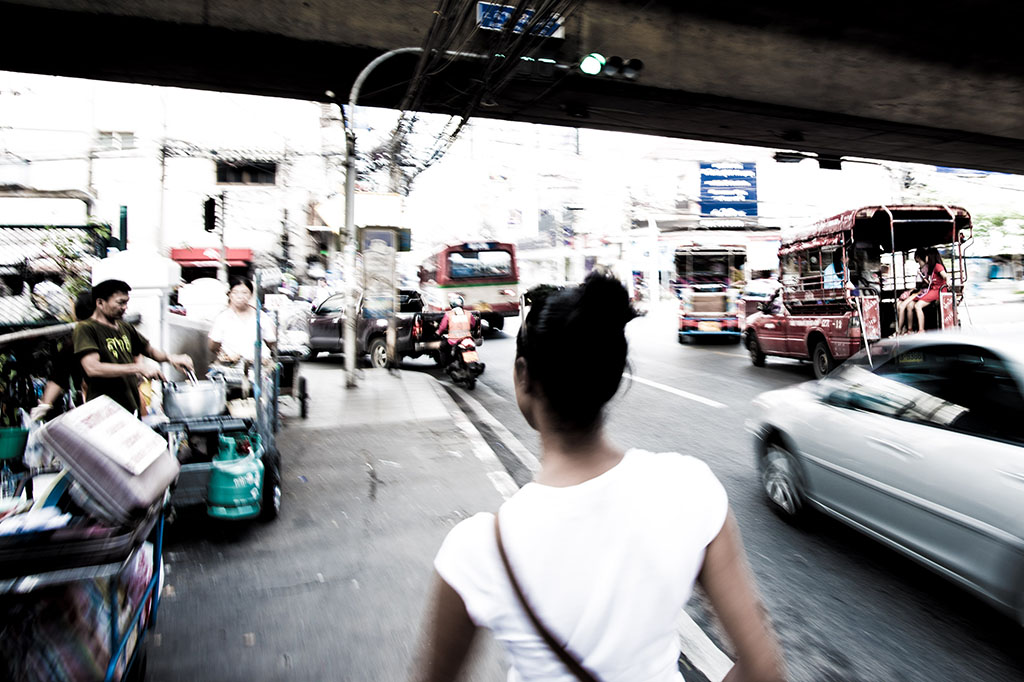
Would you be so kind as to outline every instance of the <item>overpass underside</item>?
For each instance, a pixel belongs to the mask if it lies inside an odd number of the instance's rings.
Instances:
[[[131,4],[97,0],[0,2],[4,39],[0,52],[0,69],[326,101],[345,102],[355,77],[375,57],[396,47],[454,48],[480,57],[423,62],[415,55],[398,55],[376,68],[363,86],[359,104],[393,108],[405,105],[420,111],[602,129],[807,151],[826,157],[862,157],[1024,173],[1024,63],[1015,46],[1023,11],[1014,2],[932,3],[925,14],[871,0],[849,8],[843,17],[821,17],[821,3],[789,3],[784,7],[744,0],[713,6],[676,2],[560,1],[538,0],[529,7],[558,6],[565,10],[564,37],[527,40],[508,31],[486,31],[476,25],[476,3],[462,0],[190,0],[140,0]],[[575,66],[590,51],[644,60],[644,67],[635,80],[582,74]],[[518,59],[518,54],[555,63]]]

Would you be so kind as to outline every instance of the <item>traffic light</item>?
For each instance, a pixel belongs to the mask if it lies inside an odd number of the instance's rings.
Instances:
[[[644,66],[643,61],[635,58],[625,59],[619,56],[606,57],[599,53],[590,53],[581,60],[579,67],[583,73],[594,76],[601,75],[635,80]]]
[[[216,198],[211,197],[204,200],[204,231],[211,232],[215,231],[216,223]]]

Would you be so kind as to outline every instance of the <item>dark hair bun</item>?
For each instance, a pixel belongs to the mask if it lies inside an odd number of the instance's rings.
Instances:
[[[627,290],[619,281],[608,276],[597,274],[590,274],[581,286],[581,294],[577,316],[588,323],[601,327],[606,327],[610,333],[617,328],[621,330],[629,321],[638,316],[630,303]]]
[[[628,293],[622,283],[609,276],[593,273],[579,286],[555,290],[537,300],[527,319],[525,334],[521,332],[518,351],[527,361],[531,379],[538,382],[548,400],[550,408],[566,428],[580,430],[592,428],[599,418],[603,407],[617,391],[626,364],[627,346],[624,327],[637,314],[630,304]]]

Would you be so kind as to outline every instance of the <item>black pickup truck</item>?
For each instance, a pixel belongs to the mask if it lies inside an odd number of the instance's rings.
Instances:
[[[425,312],[420,292],[414,290],[400,289],[399,294],[399,311],[396,316],[397,339],[396,348],[399,363],[405,357],[413,358],[428,355],[438,362],[441,340],[436,330],[445,314],[440,312]],[[343,340],[345,321],[345,294],[336,294],[326,299],[315,307],[309,321],[309,348],[313,356],[320,352],[344,353]],[[387,348],[386,343],[387,319],[364,316],[360,299],[356,329],[356,346],[357,358],[369,354],[370,364],[374,367],[385,367],[387,363]]]

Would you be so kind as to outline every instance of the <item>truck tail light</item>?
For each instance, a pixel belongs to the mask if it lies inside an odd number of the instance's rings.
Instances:
[[[420,316],[416,316],[413,324],[412,331],[412,335],[414,339],[418,339],[422,337],[423,329],[421,320]]]

